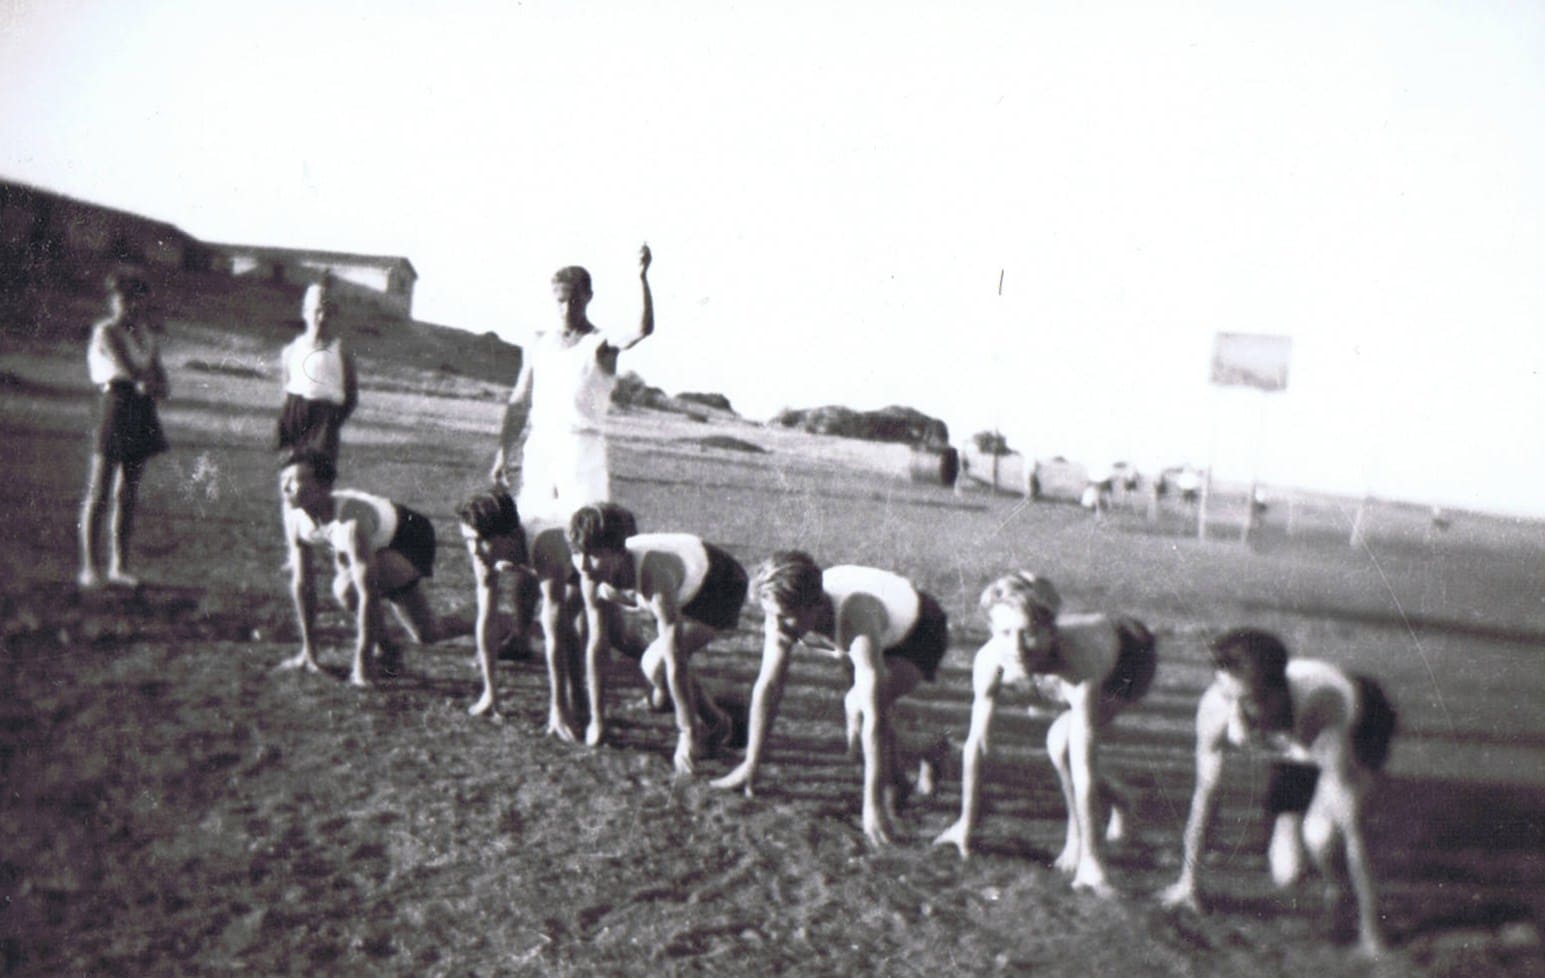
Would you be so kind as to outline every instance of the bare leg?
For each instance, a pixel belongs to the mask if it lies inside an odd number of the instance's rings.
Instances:
[[[544,579],[541,584],[543,602],[540,611],[545,640],[550,692],[550,707],[546,732],[567,743],[575,743],[578,739],[574,730],[573,713],[571,707],[571,685],[573,681],[574,637],[565,620],[564,587],[563,582]]]
[[[81,568],[78,579],[81,587],[96,587],[100,582],[98,569],[101,565],[98,547],[107,504],[107,482],[114,468],[101,454],[94,453],[89,464],[86,494],[83,501],[80,518],[80,536]]]
[[[121,463],[114,483],[113,498],[112,547],[109,560],[108,579],[110,583],[131,587],[137,586],[138,582],[128,571],[128,552],[132,533],[139,486],[144,470],[145,460]]]
[[[1067,813],[1067,828],[1065,845],[1054,862],[1055,868],[1066,875],[1072,875],[1077,869],[1079,856],[1080,840],[1076,815],[1076,800],[1074,795],[1069,755],[1069,728],[1072,720],[1068,714],[1062,714],[1048,729],[1046,744],[1048,755],[1058,777],[1059,786],[1063,795]]]

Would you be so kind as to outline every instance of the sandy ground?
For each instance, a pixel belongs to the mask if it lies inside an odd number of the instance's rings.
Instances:
[[[1545,527],[1460,513],[1442,533],[1419,510],[1384,505],[1371,517],[1364,547],[1347,547],[1350,507],[1334,500],[1302,501],[1290,536],[1275,513],[1253,547],[1194,537],[1186,511],[1169,507],[1155,524],[1123,506],[1102,522],[1074,507],[910,484],[885,451],[742,425],[636,413],[615,423],[617,492],[646,528],[696,531],[750,563],[777,547],[800,545],[824,562],[876,563],[909,575],[938,596],[952,617],[952,648],[939,680],[914,696],[897,720],[910,742],[965,736],[968,658],[984,637],[974,598],[994,573],[1022,565],[1053,576],[1070,607],[1124,610],[1143,617],[1160,637],[1161,670],[1148,700],[1119,721],[1103,761],[1139,798],[1132,838],[1110,854],[1119,900],[1074,895],[1048,864],[1063,833],[1061,797],[1040,749],[1045,723],[1016,714],[999,720],[977,855],[967,862],[927,841],[955,817],[958,782],[904,811],[905,840],[872,853],[858,830],[858,770],[841,749],[842,668],[813,657],[796,663],[759,795],[750,800],[672,777],[670,719],[635,709],[638,684],[618,662],[609,696],[616,729],[603,749],[572,748],[541,737],[546,681],[535,662],[501,664],[502,723],[465,716],[476,689],[467,638],[408,652],[403,676],[364,693],[344,685],[348,624],[335,610],[322,616],[324,677],[272,672],[293,647],[269,441],[276,398],[264,350],[186,333],[169,344],[178,397],[164,411],[175,450],[150,465],[135,551],[145,588],[81,596],[73,590],[74,528],[90,401],[73,351],[0,350],[0,429],[7,459],[0,684],[0,967],[9,974],[555,974],[1516,975],[1545,973],[1539,937],[1545,903],[1545,606]],[[1294,648],[1379,675],[1401,710],[1402,730],[1369,827],[1393,954],[1374,964],[1355,958],[1312,884],[1278,894],[1264,876],[1261,762],[1236,758],[1203,876],[1209,915],[1164,912],[1151,897],[1177,873],[1180,826],[1191,789],[1190,728],[1209,633],[1243,622],[1276,629]],[[443,545],[429,597],[448,616],[470,613],[470,574],[456,541],[452,506],[485,477],[498,408],[487,396],[426,396],[431,381],[373,383],[367,367],[363,407],[344,435],[344,482],[410,503],[432,516]],[[751,611],[696,664],[714,690],[744,697],[757,667],[757,622]],[[759,445],[760,453],[704,446],[715,435]],[[703,764],[709,777],[728,769],[732,754]]]

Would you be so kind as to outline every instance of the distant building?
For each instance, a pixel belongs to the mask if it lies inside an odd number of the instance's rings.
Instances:
[[[55,272],[66,264],[105,259],[141,263],[155,267],[195,271],[209,271],[216,263],[215,254],[205,245],[173,225],[14,182],[0,181],[0,251],[9,259],[5,264],[39,273]]]
[[[411,262],[405,257],[371,255],[233,244],[211,244],[221,256],[226,269],[231,275],[278,283],[309,284],[330,273],[333,278],[335,296],[346,309],[364,310],[393,319],[411,320],[413,290],[418,276]]]

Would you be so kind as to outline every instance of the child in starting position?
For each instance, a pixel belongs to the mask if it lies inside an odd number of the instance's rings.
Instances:
[[[389,602],[415,643],[432,642],[444,637],[419,584],[432,575],[436,544],[433,526],[425,516],[384,498],[359,491],[333,488],[336,476],[330,457],[311,450],[289,458],[281,468],[280,481],[284,507],[284,530],[291,574],[291,590],[300,630],[301,650],[279,668],[319,671],[311,636],[315,615],[314,574],[311,551],[325,545],[333,551],[336,563],[333,592],[340,605],[356,615],[357,638],[350,682],[357,686],[368,686],[367,655],[376,651],[383,625],[380,611],[382,598]]]
[[[1349,874],[1357,909],[1360,947],[1373,956],[1384,949],[1362,824],[1363,808],[1369,788],[1387,759],[1397,715],[1380,686],[1370,678],[1350,674],[1328,661],[1290,658],[1284,644],[1273,635],[1260,629],[1240,628],[1223,634],[1210,644],[1216,676],[1199,701],[1196,724],[1196,785],[1183,836],[1183,860],[1180,878],[1161,895],[1164,904],[1198,909],[1197,876],[1227,747],[1255,746],[1275,754],[1265,805],[1275,824],[1267,853],[1274,882],[1285,888],[1301,878],[1305,847],[1329,880],[1328,901],[1333,910],[1340,906],[1342,880]],[[1335,858],[1338,838],[1344,843],[1345,867]]]
[[[747,752],[742,764],[712,784],[719,788],[743,788],[750,796],[784,686],[792,647],[797,642],[844,656],[853,664],[853,685],[844,700],[848,746],[861,745],[864,765],[862,816],[863,831],[875,846],[890,842],[895,793],[899,783],[894,734],[888,719],[891,706],[925,679],[932,681],[948,646],[947,616],[936,600],[899,575],[875,568],[846,565],[821,570],[807,553],[783,550],[764,561],[755,574],[750,590],[765,614],[763,660],[751,697]]]
[[[970,837],[979,816],[980,767],[988,752],[990,723],[1003,686],[1032,687],[1041,696],[1067,708],[1049,727],[1046,743],[1067,808],[1067,835],[1055,868],[1071,876],[1074,888],[1111,895],[1096,829],[1096,804],[1103,801],[1112,805],[1106,839],[1119,839],[1124,829],[1119,794],[1096,770],[1098,735],[1116,715],[1146,694],[1156,671],[1155,640],[1147,628],[1133,619],[1100,614],[1058,615],[1061,599],[1049,581],[1024,571],[1003,576],[986,587],[980,603],[990,622],[990,638],[977,654],[973,668],[973,703],[969,730],[962,757],[962,811],[958,820],[935,839],[936,844],[954,844],[964,858],[970,851]]]
[[[736,628],[747,591],[747,573],[726,551],[686,533],[638,534],[633,514],[617,504],[603,503],[579,508],[570,519],[568,537],[586,614],[586,672],[591,715],[585,742],[598,745],[605,735],[603,659],[608,643],[638,660],[649,687],[649,703],[656,710],[673,703],[678,733],[673,765],[679,774],[693,774],[693,761],[730,734],[732,723],[687,669],[690,657],[721,632]],[[618,617],[607,609],[649,613],[655,621],[656,637],[645,647],[629,640]]]
[[[498,715],[493,677],[494,659],[522,659],[529,656],[528,637],[537,595],[534,576],[530,570],[526,537],[515,502],[507,489],[499,485],[471,497],[457,509],[461,533],[471,559],[476,587],[476,619],[474,629],[478,666],[483,683],[482,695],[468,711],[472,716]],[[499,573],[508,572],[514,577],[515,623],[496,644]]]

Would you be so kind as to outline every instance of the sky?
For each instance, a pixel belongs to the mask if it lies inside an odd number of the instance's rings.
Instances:
[[[560,265],[585,264],[596,281],[592,318],[602,329],[627,329],[638,317],[637,247],[650,243],[658,332],[621,362],[665,390],[723,392],[750,418],[788,407],[910,405],[947,421],[957,442],[996,426],[1018,450],[1091,462],[1214,465],[1219,476],[1509,513],[1545,516],[1545,452],[1534,429],[1545,409],[1545,4],[1522,2],[955,2],[354,3],[0,0],[0,176],[165,220],[202,239],[409,256],[419,272],[415,316],[520,342],[555,320],[548,280]],[[1290,336],[1288,388],[1276,394],[1211,386],[1209,364],[1218,332]]]

